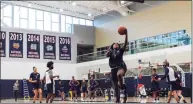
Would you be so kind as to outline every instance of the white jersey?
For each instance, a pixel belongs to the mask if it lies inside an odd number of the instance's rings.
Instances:
[[[53,79],[49,78],[55,76],[53,74],[53,70],[47,70],[45,73],[45,80],[46,84],[49,84],[54,83]]]
[[[172,81],[176,81],[174,69],[170,67],[168,67],[169,71],[168,76],[169,76],[169,80]]]

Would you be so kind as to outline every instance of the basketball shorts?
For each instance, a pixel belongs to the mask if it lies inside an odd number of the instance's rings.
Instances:
[[[47,85],[47,92],[51,94],[55,94],[55,85],[52,83],[48,84]]]

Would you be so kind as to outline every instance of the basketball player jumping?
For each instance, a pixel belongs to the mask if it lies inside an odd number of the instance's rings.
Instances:
[[[125,40],[124,45],[123,47],[119,46],[121,45],[117,43],[113,43],[110,47],[106,55],[108,58],[109,56],[109,65],[111,69],[112,80],[114,85],[116,100],[117,103],[121,102],[120,101],[120,91],[119,87],[121,88],[121,92],[125,92],[126,89],[123,88],[125,88],[123,82],[123,77],[125,74],[127,70],[127,67],[124,61],[123,60],[123,56],[126,46],[128,42],[127,31],[126,27],[123,32],[124,32],[125,36]],[[127,98],[125,93],[124,103],[126,103]]]

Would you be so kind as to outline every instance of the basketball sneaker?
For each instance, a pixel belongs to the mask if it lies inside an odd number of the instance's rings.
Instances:
[[[123,89],[121,90],[120,91],[120,97],[123,98],[125,97],[125,93],[124,95],[125,90]]]

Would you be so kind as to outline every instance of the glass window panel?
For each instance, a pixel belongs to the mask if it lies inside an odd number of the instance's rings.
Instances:
[[[43,20],[43,11],[37,10],[36,11],[36,19],[39,20]]]
[[[41,30],[43,30],[43,21],[36,21],[36,29]]]
[[[35,10],[33,9],[29,9],[29,29],[35,29]]]
[[[61,15],[61,32],[65,32],[65,16],[63,15]]]
[[[72,31],[72,25],[70,24],[66,24],[66,31],[67,33],[71,33]]]
[[[47,12],[44,12],[44,30],[48,30],[51,31],[51,13]]]
[[[52,31],[54,31],[58,32],[59,30],[59,23],[52,23]]]
[[[28,14],[28,9],[24,7],[20,7],[20,18],[27,18]]]
[[[27,24],[28,25],[27,21],[28,23],[28,20],[26,19],[20,19],[20,28],[28,28]]]
[[[3,10],[1,8],[1,21],[3,18]]]
[[[19,23],[20,25],[19,20],[19,16],[20,12],[19,11],[19,7],[18,6],[14,6],[14,27],[18,27],[19,29]]]
[[[72,24],[72,17],[68,16],[66,16],[66,23],[71,24]]]
[[[89,26],[93,26],[93,21],[87,20],[86,21],[86,25]]]
[[[11,20],[13,20],[9,17],[4,17],[3,20],[10,28],[12,26],[11,23],[12,25]]]
[[[73,24],[79,24],[79,19],[74,17],[73,18]]]
[[[85,19],[79,19],[80,25],[85,25]]]
[[[52,13],[52,22],[59,22],[59,14]]]
[[[11,5],[7,5],[7,6],[3,8],[3,12],[4,10],[3,15],[3,16],[12,17],[12,6]]]

